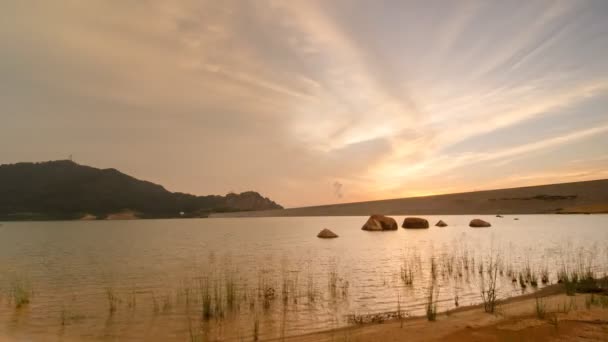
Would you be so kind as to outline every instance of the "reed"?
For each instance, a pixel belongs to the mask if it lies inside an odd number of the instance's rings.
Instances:
[[[307,279],[306,289],[306,293],[309,305],[315,302],[316,297],[316,293],[313,273],[309,271]]]
[[[414,275],[413,271],[410,266],[409,268],[407,265],[402,265],[401,268],[400,273],[400,277],[404,285],[410,286],[413,285]]]
[[[202,318],[206,321],[210,320],[213,316],[212,299],[210,287],[210,283],[209,278],[205,277],[200,280],[199,285],[201,301],[202,305]]]
[[[127,301],[127,307],[130,309],[134,310],[136,307],[137,301],[136,296],[136,292],[134,288],[130,291],[129,296],[129,297]]]
[[[499,257],[493,258],[491,255],[490,259],[488,269],[489,267],[489,275],[486,284],[486,281],[484,277],[481,278],[481,295],[484,307],[484,311],[488,313],[494,313],[496,308],[497,302],[497,281]]]
[[[535,309],[537,318],[543,320],[541,319],[545,319],[546,311],[546,305],[543,298],[537,297],[535,299]]]
[[[154,314],[157,314],[159,311],[159,306],[158,301],[153,291],[152,293],[152,298],[153,310]]]
[[[328,290],[331,298],[336,298],[338,291],[338,280],[339,280],[337,272],[335,269],[329,271],[328,278]]]
[[[527,287],[523,274],[520,271],[518,278],[520,286],[523,292]]]
[[[432,281],[429,287],[427,299],[426,310],[426,314],[427,320],[432,322],[436,321],[437,311],[437,300],[436,302],[438,295],[438,286],[437,289],[437,294],[435,291],[436,285],[434,281]]]
[[[547,285],[549,282],[549,271],[547,267],[544,267],[541,271],[541,281],[543,285]]]
[[[228,272],[225,277],[224,287],[225,287],[226,306],[230,312],[231,311],[234,310],[237,305],[238,291],[237,282],[236,284],[235,276],[232,272]]]
[[[32,292],[30,284],[26,281],[21,279],[13,279],[11,283],[10,293],[14,306],[18,309],[30,303],[31,299]]]
[[[168,313],[171,309],[172,305],[171,301],[171,297],[170,294],[166,294],[163,298],[162,312],[164,313]]]
[[[106,295],[106,298],[108,302],[108,308],[110,315],[113,315],[117,309],[118,303],[119,303],[119,299],[116,294],[113,288],[111,287],[106,287],[105,291]]]
[[[253,333],[253,341],[258,341],[259,339],[259,334],[260,328],[259,319],[256,314],[255,318],[254,316]]]

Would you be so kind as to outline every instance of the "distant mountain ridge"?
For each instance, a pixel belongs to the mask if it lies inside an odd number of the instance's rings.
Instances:
[[[21,163],[0,165],[0,220],[43,219],[77,219],[85,216],[102,219],[111,214],[128,211],[140,218],[204,217],[211,213],[223,212],[283,209],[280,205],[254,191],[250,191],[239,194],[197,196],[176,192],[170,192],[160,185],[134,178],[115,169],[102,169],[81,165],[69,160],[34,163]]]

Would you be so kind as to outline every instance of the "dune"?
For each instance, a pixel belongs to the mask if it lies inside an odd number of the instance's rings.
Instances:
[[[534,186],[515,188],[407,198],[339,204],[326,205],[278,210],[213,214],[209,217],[261,217],[284,216],[368,216],[372,214],[391,215],[454,215],[465,214],[469,215],[524,214],[581,213],[608,213],[608,179],[591,181]]]

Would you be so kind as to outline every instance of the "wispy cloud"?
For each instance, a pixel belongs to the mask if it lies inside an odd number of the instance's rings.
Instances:
[[[349,189],[338,200],[347,201],[461,190],[474,185],[469,177],[473,168],[488,186],[516,185],[534,181],[585,178],[584,167],[595,170],[603,153],[591,147],[608,137],[608,122],[595,104],[608,99],[608,47],[605,43],[608,27],[603,14],[608,8],[605,2],[567,2],[541,1],[526,3],[471,1],[447,3],[389,1],[381,3],[370,2],[198,0],[107,3],[95,0],[83,2],[8,3],[1,5],[0,100],[4,104],[0,132],[0,162],[59,158],[73,152],[83,163],[115,167],[180,191],[214,193],[253,188],[288,206],[336,202],[336,192],[327,191],[328,183]],[[581,153],[556,162],[555,151],[568,145]],[[554,176],[526,159],[531,156],[554,164]],[[521,139],[494,139],[497,133]],[[490,176],[505,180],[493,182]]]

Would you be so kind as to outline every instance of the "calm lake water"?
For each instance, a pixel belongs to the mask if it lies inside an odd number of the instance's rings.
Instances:
[[[439,311],[481,302],[481,287],[488,284],[490,265],[496,265],[500,298],[536,290],[530,281],[524,290],[514,278],[530,272],[542,288],[542,274],[548,274],[549,283],[556,283],[558,270],[591,270],[601,276],[608,270],[608,215],[523,215],[506,217],[478,216],[492,223],[492,228],[468,228],[471,216],[425,216],[432,225],[441,218],[449,227],[381,232],[367,232],[360,229],[368,217],[243,218],[225,219],[53,222],[4,222],[0,227],[0,337],[33,340],[124,340],[253,340],[255,335],[262,339],[294,335],[344,326],[379,313],[395,313],[399,309],[403,316],[424,315],[429,289],[434,287]],[[17,291],[27,292],[30,302],[17,309],[13,294]],[[319,239],[315,235],[323,228],[330,228],[341,237],[329,240]],[[394,216],[399,223],[405,218]]]

